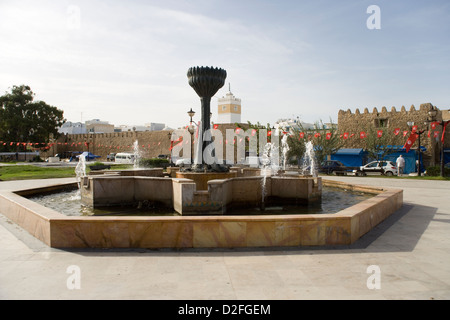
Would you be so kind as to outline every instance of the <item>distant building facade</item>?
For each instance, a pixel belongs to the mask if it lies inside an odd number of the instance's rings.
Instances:
[[[113,133],[114,131],[114,125],[110,124],[106,121],[101,121],[98,119],[94,119],[85,122],[86,126],[87,132],[92,133]]]
[[[142,126],[130,125],[121,125],[115,128],[117,133],[118,132],[130,132],[135,131],[139,132],[152,131],[158,131],[165,130],[167,126],[163,123],[147,123]]]
[[[87,133],[86,126],[86,125],[80,122],[76,122],[66,121],[58,130],[58,132],[61,134],[83,134]]]

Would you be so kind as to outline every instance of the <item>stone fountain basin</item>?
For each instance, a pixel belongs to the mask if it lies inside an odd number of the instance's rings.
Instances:
[[[83,217],[66,216],[49,208],[44,207],[24,197],[37,193],[52,192],[74,185],[62,184],[51,187],[13,192],[0,192],[0,204],[2,214],[50,247],[59,248],[222,248],[287,247],[337,245],[348,245],[353,243],[401,207],[403,203],[403,191],[398,189],[377,188],[323,180],[323,185],[376,194],[374,197],[334,214],[246,216],[206,216],[118,217],[105,216],[97,217],[93,216]]]

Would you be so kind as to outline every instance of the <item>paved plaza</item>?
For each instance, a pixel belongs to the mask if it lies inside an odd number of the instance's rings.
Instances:
[[[400,188],[404,190],[404,204],[402,208],[359,240],[354,245],[342,247],[203,250],[63,250],[50,248],[7,219],[0,210],[0,299],[200,299],[251,300],[347,299],[450,299],[450,181],[445,181],[349,177],[323,177],[329,179],[365,185]],[[0,190],[16,190],[54,184],[55,180],[0,182]],[[72,286],[73,270],[77,270],[79,288]],[[61,179],[57,181],[71,181],[74,179]]]

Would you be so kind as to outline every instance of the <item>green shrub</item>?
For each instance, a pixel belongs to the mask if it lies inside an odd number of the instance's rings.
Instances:
[[[33,159],[28,160],[28,162],[44,162],[44,160],[39,156],[37,155],[32,158]]]
[[[166,168],[169,164],[169,160],[165,159],[156,158],[152,158],[148,159],[143,158],[139,160],[139,166],[141,167],[150,168],[161,167]]]
[[[426,175],[429,176],[440,176],[441,172],[441,167],[439,166],[431,166],[433,167],[428,167],[426,170]],[[444,168],[444,176],[450,176],[450,168]]]

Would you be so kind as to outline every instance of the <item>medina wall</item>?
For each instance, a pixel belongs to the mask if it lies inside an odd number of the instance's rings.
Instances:
[[[105,161],[108,154],[112,153],[127,152],[133,153],[133,144],[138,140],[139,149],[143,158],[154,158],[160,155],[171,155],[171,148],[178,143],[176,142],[171,143],[172,130],[162,131],[132,131],[116,133],[99,133],[77,134],[68,134],[60,136],[57,141],[53,144],[47,152],[41,153],[41,157],[46,158],[62,152],[75,151],[83,152],[88,151],[101,157],[100,160]],[[236,129],[236,124],[219,124],[216,130],[220,130],[224,138],[226,137],[226,129]],[[223,154],[226,155],[226,146],[223,144]],[[244,129],[249,126],[246,124],[240,124]]]
[[[347,133],[356,135],[344,141],[344,147],[349,148],[364,148],[364,142],[359,136],[360,131],[374,130],[383,130],[384,134],[388,134],[393,136],[392,142],[397,145],[404,145],[409,136],[410,129],[407,123],[412,122],[417,125],[419,131],[425,130],[425,133],[421,135],[421,145],[427,149],[426,154],[431,160],[436,158],[436,154],[439,148],[440,141],[442,134],[442,127],[438,126],[433,130],[430,126],[428,113],[434,106],[430,103],[426,103],[417,108],[413,105],[408,109],[403,106],[397,111],[396,107],[391,107],[389,111],[386,107],[382,107],[380,111],[374,107],[371,113],[367,107],[362,113],[358,108],[354,113],[349,109],[346,111],[340,110],[338,114],[338,130],[340,135]],[[450,136],[447,131],[445,138],[445,148],[450,147]],[[440,122],[443,118],[443,112],[439,109],[435,120]],[[394,137],[394,129],[400,129],[400,133]],[[416,141],[412,148],[418,148],[418,141]],[[402,135],[404,131],[409,131],[406,136]],[[437,132],[438,137],[434,137],[434,132]],[[430,136],[427,135],[430,130]]]

